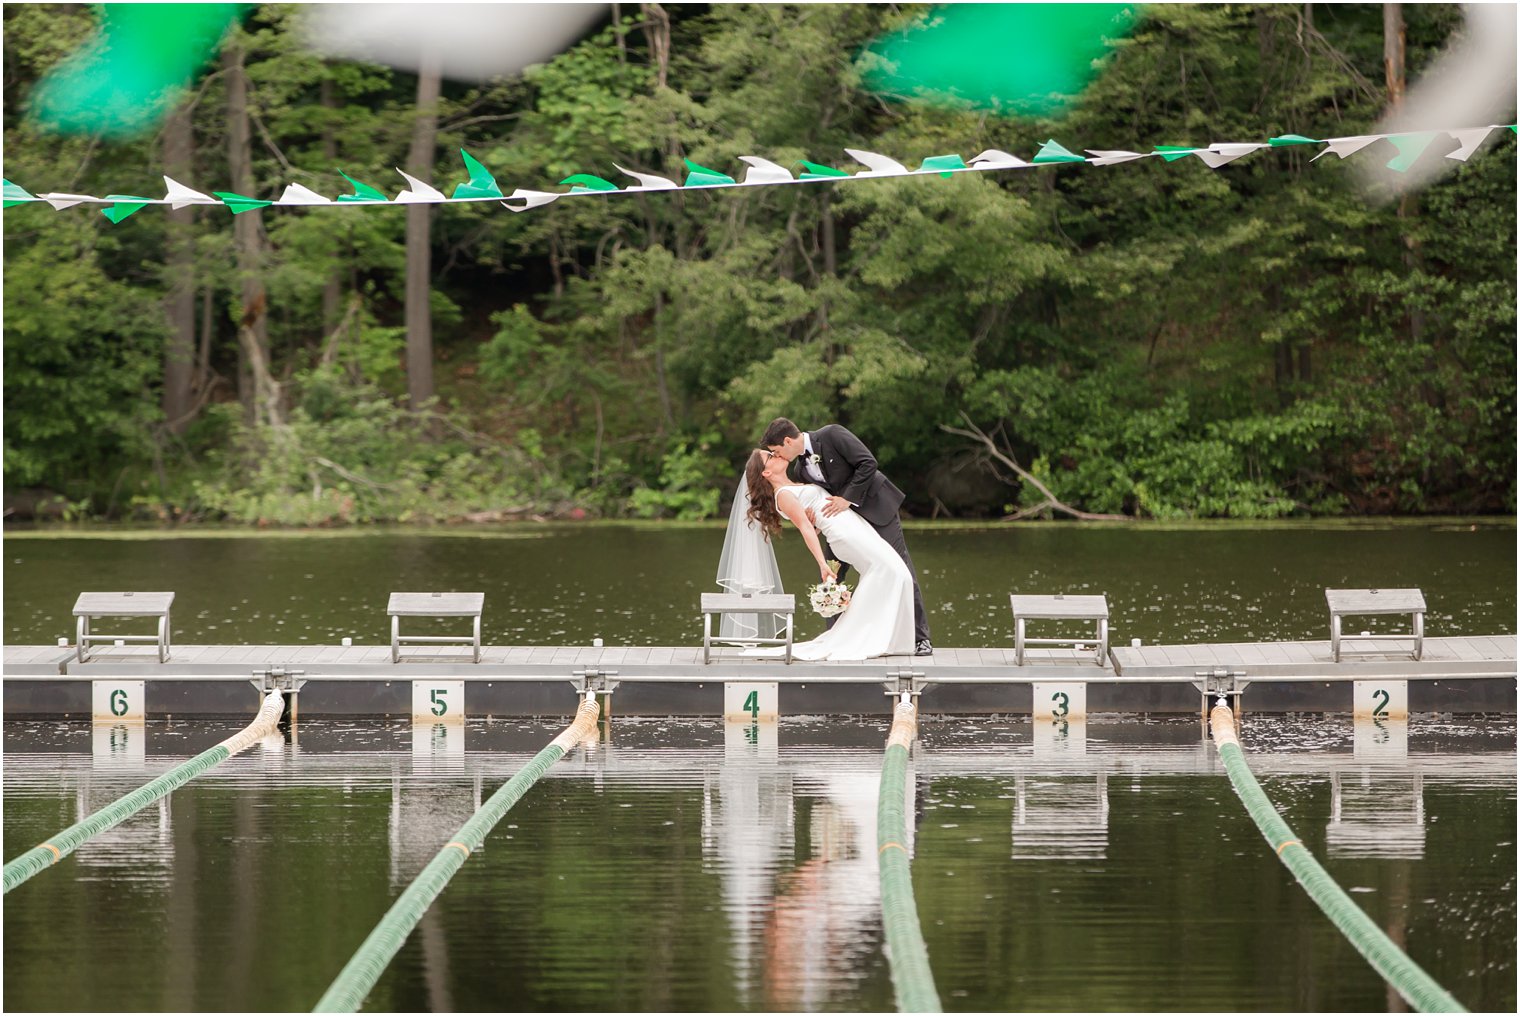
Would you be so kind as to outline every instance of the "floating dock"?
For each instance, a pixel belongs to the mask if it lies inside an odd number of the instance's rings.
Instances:
[[[814,662],[748,658],[727,648],[704,664],[702,647],[481,646],[479,663],[456,647],[410,647],[401,662],[392,662],[390,646],[256,645],[182,645],[160,663],[156,649],[137,646],[95,647],[83,663],[73,645],[4,647],[4,716],[242,716],[254,713],[264,692],[277,688],[298,694],[301,714],[426,717],[570,715],[577,705],[570,691],[612,693],[614,714],[704,717],[842,714],[890,716],[896,695],[908,690],[929,714],[1082,716],[1088,713],[1202,713],[1205,695],[1225,695],[1247,712],[1349,712],[1399,716],[1411,712],[1516,713],[1516,637],[1512,635],[1425,638],[1420,660],[1413,659],[1407,640],[1365,641],[1336,661],[1329,641],[1113,646],[1100,667],[1089,649],[1024,649],[1024,663],[1016,663],[1014,647],[946,648],[927,656],[891,656],[862,661]]]

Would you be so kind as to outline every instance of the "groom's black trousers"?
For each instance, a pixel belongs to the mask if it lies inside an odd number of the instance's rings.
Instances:
[[[915,642],[931,641],[930,634],[915,567],[908,549],[899,516],[895,515],[884,525],[877,525],[865,519],[890,546],[906,564],[913,579]],[[850,565],[842,560],[837,579],[843,582]],[[836,615],[826,620],[826,629],[831,627],[840,615]]]

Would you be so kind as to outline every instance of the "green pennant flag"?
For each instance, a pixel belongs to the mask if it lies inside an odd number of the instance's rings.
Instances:
[[[1293,134],[1288,134],[1270,138],[1268,144],[1273,147],[1279,147],[1302,144],[1318,144],[1323,143],[1322,140],[1309,138],[1301,135]]]
[[[1179,159],[1183,158],[1192,153],[1193,148],[1185,146],[1154,146],[1154,152],[1159,155],[1167,162],[1173,162]]]
[[[470,177],[468,181],[457,185],[452,195],[453,199],[466,198],[503,198],[504,196],[493,176],[483,165],[462,148],[460,152]]]
[[[1040,151],[1032,160],[1033,164],[1068,163],[1075,162],[1086,162],[1086,159],[1071,152],[1054,140],[1048,140],[1042,147]]]
[[[230,192],[223,192],[213,191],[213,196],[219,199],[231,210],[234,215],[241,214],[248,211],[270,206],[273,202],[249,197]]]
[[[958,154],[932,156],[924,159],[919,170],[941,170],[964,169],[969,168]],[[937,174],[943,178],[948,178],[953,175],[950,171]]]
[[[339,202],[372,201],[389,202],[384,194],[372,187],[355,180],[339,170],[340,174],[354,187],[355,193],[351,195],[340,195],[335,199]]]
[[[613,183],[600,177],[589,174],[576,174],[559,181],[563,185],[572,185],[572,193],[605,192],[617,191],[619,188]]]
[[[1407,171],[1437,136],[1437,132],[1424,132],[1402,136],[1389,136],[1385,138],[1398,149],[1399,154],[1387,163],[1387,168],[1402,173]]]
[[[9,180],[0,179],[0,183],[3,183],[3,207],[8,208],[17,204],[26,203],[31,200],[35,200],[34,196]]]
[[[735,184],[736,182],[733,178],[717,171],[706,168],[687,159],[683,160],[689,171],[683,186],[690,187],[710,186],[725,184]]]
[[[803,180],[846,178],[852,175],[846,171],[805,160],[800,160],[800,165],[804,166],[804,171],[799,178]]]
[[[105,199],[117,202],[106,208],[102,209],[102,214],[115,224],[120,222],[142,208],[148,203],[149,199],[133,196],[109,194]]]

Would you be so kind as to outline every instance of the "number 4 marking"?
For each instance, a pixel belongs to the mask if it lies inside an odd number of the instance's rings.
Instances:
[[[742,705],[742,709],[749,712],[753,720],[757,720],[759,711],[758,696],[758,690],[752,690]]]

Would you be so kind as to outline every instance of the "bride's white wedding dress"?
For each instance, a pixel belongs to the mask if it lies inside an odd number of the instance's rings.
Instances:
[[[813,508],[818,530],[823,534],[834,557],[851,565],[857,573],[850,604],[831,628],[817,638],[793,645],[793,658],[804,660],[859,660],[886,655],[913,655],[914,649],[913,579],[907,565],[866,520],[851,510],[827,517],[821,509],[830,495],[819,485],[807,484],[777,488],[777,499],[795,497],[804,509]],[[752,650],[745,655],[781,656],[784,650]]]

